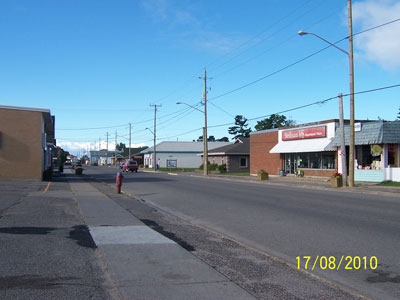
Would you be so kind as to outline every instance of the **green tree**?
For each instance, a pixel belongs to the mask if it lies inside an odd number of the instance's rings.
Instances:
[[[59,148],[59,155],[60,163],[63,164],[66,162],[67,158],[67,156],[71,155],[70,154],[69,152],[64,150],[61,148]]]
[[[289,119],[288,120],[286,116],[277,114],[272,114],[271,116],[263,120],[257,122],[255,126],[256,131],[271,129],[293,125],[297,124],[294,120]]]
[[[250,136],[251,128],[246,128],[248,127],[247,120],[243,115],[236,115],[235,120],[235,126],[233,126],[228,129],[228,133],[235,136],[231,139],[235,139],[241,137],[248,137]]]
[[[400,120],[400,108],[399,106],[399,111],[397,117],[398,120]]]
[[[229,142],[229,138],[227,137],[223,137],[221,138],[216,140],[216,141],[221,142]]]
[[[120,143],[116,145],[116,150],[120,151],[124,151],[126,149],[126,145],[124,143]]]
[[[210,142],[215,142],[216,140],[214,136],[209,136],[207,140]]]

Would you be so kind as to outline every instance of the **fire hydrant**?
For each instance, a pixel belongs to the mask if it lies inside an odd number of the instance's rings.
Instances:
[[[123,178],[124,178],[121,172],[117,172],[116,183],[117,193],[119,194],[121,193],[121,189]]]

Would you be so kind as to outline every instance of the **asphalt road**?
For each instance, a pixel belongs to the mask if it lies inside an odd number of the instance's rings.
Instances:
[[[123,190],[159,207],[172,214],[194,223],[202,225],[233,238],[245,244],[266,252],[283,260],[297,266],[297,256],[301,257],[301,268],[305,266],[303,256],[311,256],[308,268],[311,273],[357,291],[363,295],[378,299],[400,299],[400,197],[372,194],[349,193],[276,185],[238,182],[187,176],[173,176],[165,173],[157,174],[140,172],[125,174]],[[100,167],[87,167],[85,173],[112,184],[115,182],[116,169]],[[320,260],[317,261],[315,269],[311,270],[317,257],[336,257],[335,270],[319,268]],[[347,256],[361,257],[361,265],[359,269],[355,269],[353,262],[347,265],[350,260]],[[377,258],[378,266],[374,271],[369,268],[370,259],[373,255]],[[338,271],[337,267],[342,255],[344,258]],[[364,256],[366,256],[367,270],[364,269]],[[346,266],[354,268],[346,270]]]

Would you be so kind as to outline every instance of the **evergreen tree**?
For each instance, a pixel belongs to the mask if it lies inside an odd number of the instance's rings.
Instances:
[[[257,122],[255,126],[256,131],[271,129],[293,125],[297,123],[293,120],[289,119],[288,120],[286,116],[277,114],[272,114],[270,117],[263,120]]]
[[[236,115],[235,120],[235,126],[233,126],[228,129],[228,133],[235,136],[231,139],[234,139],[242,137],[248,137],[250,136],[251,128],[246,128],[248,127],[247,120],[244,116],[240,115]]]
[[[120,143],[116,145],[116,150],[120,151],[124,151],[126,149],[126,145],[124,143]]]
[[[229,142],[229,138],[227,137],[223,137],[221,138],[216,140],[216,141],[221,142]]]

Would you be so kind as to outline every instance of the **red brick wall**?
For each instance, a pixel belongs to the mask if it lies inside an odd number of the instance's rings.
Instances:
[[[338,171],[334,170],[330,170],[312,169],[300,169],[304,171],[304,176],[311,176],[326,177],[330,177],[336,173]]]
[[[279,171],[282,167],[282,162],[280,158],[280,154],[273,154],[268,152],[278,143],[278,131],[274,131],[272,132],[268,132],[250,135],[250,174],[257,174],[258,171],[262,169],[266,171],[272,175],[279,175]]]

